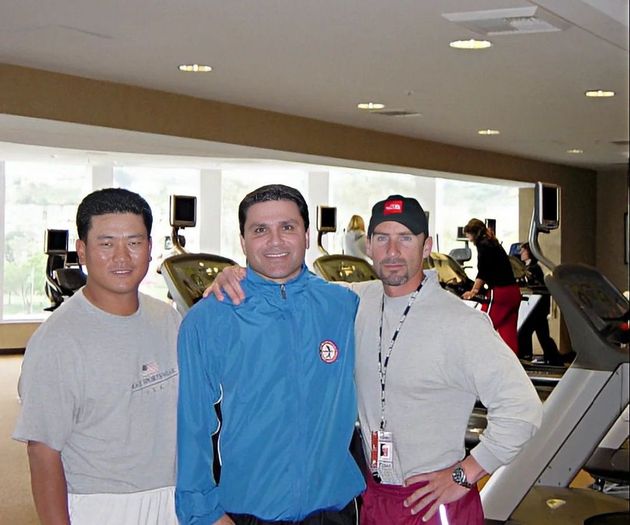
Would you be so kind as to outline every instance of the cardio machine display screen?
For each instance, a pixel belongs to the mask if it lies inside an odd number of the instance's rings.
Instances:
[[[47,229],[45,237],[45,253],[50,255],[53,254],[66,254],[68,247],[69,234],[68,230]]]
[[[178,304],[178,308],[185,311],[201,298],[204,290],[212,283],[214,279],[224,268],[235,264],[233,260],[208,254],[183,254],[170,257],[163,261],[161,271],[164,276],[172,296]]]
[[[171,203],[170,218],[171,226],[178,227],[194,227],[196,224],[196,196],[190,196],[172,195],[170,205]]]
[[[558,207],[557,196],[558,198],[557,188],[547,186],[543,186],[542,211],[542,217],[545,222],[552,222],[554,223],[558,221]]]
[[[337,227],[336,222],[337,224],[336,215],[337,211],[336,207],[322,206],[318,206],[318,231],[323,232],[335,232]]]

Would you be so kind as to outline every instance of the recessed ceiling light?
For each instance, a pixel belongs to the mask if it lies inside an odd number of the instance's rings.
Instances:
[[[614,91],[606,90],[590,90],[585,92],[585,96],[589,97],[600,98],[612,97],[616,95]]]
[[[385,108],[385,105],[381,103],[371,102],[364,102],[366,103],[361,103],[357,104],[357,108],[365,110],[379,110]]]
[[[479,129],[477,133],[481,135],[496,135],[500,134],[500,131],[495,129]]]
[[[210,72],[212,71],[212,67],[208,65],[196,64],[182,64],[178,66],[178,70],[185,72],[192,72],[197,73]]]
[[[567,153],[572,154],[581,154],[585,152],[581,149],[575,148],[571,149],[569,149],[568,148]]]
[[[485,40],[481,40],[472,39],[468,40],[459,40],[450,42],[449,46],[456,49],[477,50],[484,49],[488,48],[492,46],[492,42]]]

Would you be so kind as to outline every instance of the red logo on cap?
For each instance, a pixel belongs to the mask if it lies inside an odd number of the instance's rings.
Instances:
[[[399,214],[403,213],[403,200],[391,200],[384,203],[384,215]]]

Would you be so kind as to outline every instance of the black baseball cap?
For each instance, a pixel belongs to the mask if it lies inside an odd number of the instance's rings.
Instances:
[[[376,226],[381,223],[389,221],[397,222],[407,227],[415,236],[423,233],[428,237],[428,224],[427,217],[422,207],[416,199],[397,195],[390,195],[388,198],[377,203],[373,206],[367,234],[371,237]]]

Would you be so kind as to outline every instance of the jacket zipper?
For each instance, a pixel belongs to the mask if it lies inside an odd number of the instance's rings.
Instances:
[[[282,285],[281,283],[280,290],[282,298],[286,300],[287,296],[286,291],[286,287],[284,283]]]

